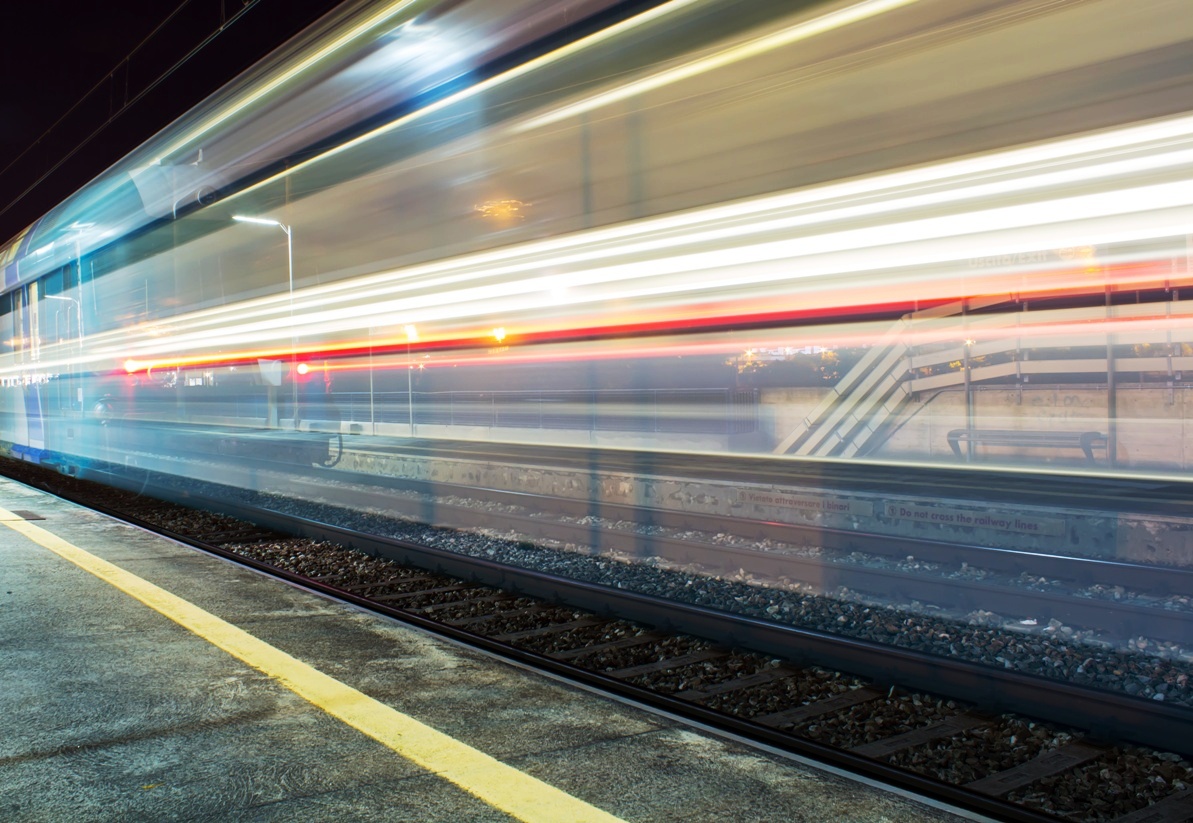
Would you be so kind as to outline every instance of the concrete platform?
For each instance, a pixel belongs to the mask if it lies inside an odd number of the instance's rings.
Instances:
[[[866,823],[978,819],[925,805],[900,794],[682,725],[670,718],[548,678],[390,620],[368,614],[104,517],[0,478],[0,821],[508,821],[855,821]]]

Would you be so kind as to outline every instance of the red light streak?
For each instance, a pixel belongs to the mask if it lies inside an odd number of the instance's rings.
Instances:
[[[646,339],[681,334],[762,331],[767,328],[788,327],[800,330],[801,340],[811,326],[828,322],[839,328],[816,329],[816,339],[839,339],[841,325],[897,319],[902,315],[966,299],[1003,298],[1009,303],[1056,298],[1075,298],[1103,293],[1111,285],[1117,290],[1160,289],[1182,285],[1173,281],[1170,260],[1026,272],[1008,289],[1015,277],[996,270],[964,273],[928,283],[897,282],[842,288],[828,284],[819,291],[801,290],[789,299],[798,305],[775,309],[775,299],[754,297],[661,306],[633,313],[624,313],[606,323],[594,311],[593,323],[562,326],[560,320],[533,319],[511,330],[518,342],[506,340],[500,352],[502,362],[530,362],[571,358],[525,353],[539,345]],[[337,359],[334,370],[369,369],[369,364],[343,362],[368,357],[390,360],[400,357],[410,367],[407,357],[435,354],[435,366],[485,360],[494,340],[492,327],[464,336],[435,338],[430,330],[413,343],[406,334],[294,348],[265,348],[194,356],[130,359],[123,364],[126,372],[253,365],[260,359]],[[1079,325],[1081,333],[1125,333],[1123,323],[1136,324],[1136,319],[1082,320],[1053,325],[1016,325],[1016,335],[1057,335],[1073,333]],[[648,343],[631,349],[619,348],[612,352],[589,348],[582,355],[586,359],[658,353],[658,347]],[[924,332],[916,342],[946,341],[957,337],[956,329]],[[866,345],[866,337],[878,338],[883,332],[859,335],[855,330],[846,334],[854,343],[835,342],[831,345]],[[1188,322],[1160,316],[1148,321],[1152,329]],[[975,330],[965,333],[976,340],[1000,332]],[[667,344],[667,354],[688,348]],[[708,352],[706,344],[697,344],[693,351]],[[749,345],[783,346],[791,343],[758,343]],[[735,342],[724,351],[737,350],[742,344]],[[802,345],[826,345],[810,340]]]

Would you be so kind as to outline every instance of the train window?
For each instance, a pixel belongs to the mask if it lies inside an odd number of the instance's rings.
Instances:
[[[11,240],[7,246],[0,247],[0,267],[6,266],[15,261],[17,257],[17,254],[21,247],[21,242],[30,229],[26,228],[19,233]]]
[[[41,279],[41,291],[44,299],[45,296],[60,294],[63,290],[63,272],[61,269],[46,276]]]
[[[11,293],[12,299],[11,326],[6,326],[4,331],[10,335],[6,340],[11,343],[12,351],[22,353],[32,351],[35,356],[34,346],[38,332],[36,318],[36,312],[32,310],[32,304],[36,302],[38,292],[37,283],[33,282]]]
[[[12,316],[13,310],[13,294],[9,292],[0,295],[0,353],[11,353],[14,349],[14,329]]]

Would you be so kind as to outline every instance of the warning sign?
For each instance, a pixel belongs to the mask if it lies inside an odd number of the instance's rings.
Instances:
[[[950,526],[970,527],[1022,533],[1056,536],[1064,533],[1066,525],[1064,519],[1043,517],[999,511],[964,510],[953,508],[920,505],[901,502],[887,502],[883,511],[887,518]]]
[[[874,503],[853,499],[824,497],[809,495],[783,493],[775,490],[741,490],[740,495],[741,502],[755,505],[781,508],[798,509],[807,511],[860,516],[874,516]]]

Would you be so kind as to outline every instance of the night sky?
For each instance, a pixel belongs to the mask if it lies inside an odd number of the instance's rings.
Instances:
[[[108,72],[159,23],[172,6],[155,0],[144,0],[101,3],[55,0],[9,4],[5,12],[7,36],[4,49],[0,49],[0,74],[4,79],[4,93],[0,101],[0,149],[6,166]]]
[[[5,46],[0,51],[0,231],[0,245],[145,140],[336,5],[340,0],[15,0],[5,6]],[[154,89],[150,86],[178,59],[247,5],[243,17]],[[126,63],[123,59],[178,8],[179,12]],[[141,93],[143,98],[113,119],[122,102]],[[99,83],[100,89],[69,114],[80,98]],[[45,131],[66,114],[66,120],[43,138]]]

